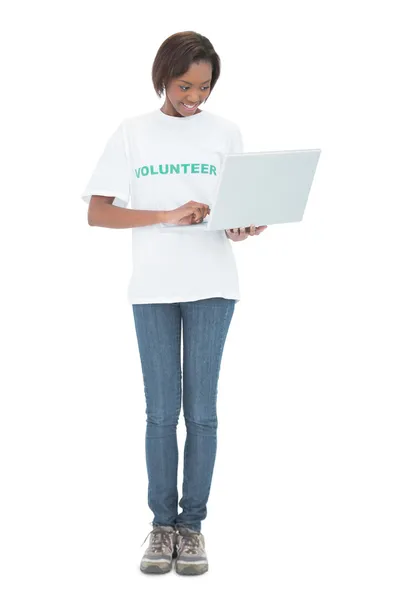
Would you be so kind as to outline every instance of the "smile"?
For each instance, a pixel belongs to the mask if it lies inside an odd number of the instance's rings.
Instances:
[[[184,103],[182,103],[185,108],[190,111],[191,111],[195,110],[199,103],[194,104],[196,105],[190,105],[192,106],[187,105]]]

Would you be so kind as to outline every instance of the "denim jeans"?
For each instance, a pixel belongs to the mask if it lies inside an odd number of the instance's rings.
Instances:
[[[153,525],[182,525],[201,532],[201,522],[206,516],[217,445],[217,416],[216,407],[218,380],[224,345],[235,306],[236,300],[217,297],[178,303],[153,303],[132,305],[143,375],[147,420],[145,444],[148,479],[148,505],[154,516]],[[178,459],[177,426],[181,409],[181,397],[186,428],[184,455],[182,496],[179,505],[183,511],[178,515],[178,498],[177,481]],[[183,369],[181,369],[181,341],[183,327]],[[183,395],[181,384],[183,378]]]

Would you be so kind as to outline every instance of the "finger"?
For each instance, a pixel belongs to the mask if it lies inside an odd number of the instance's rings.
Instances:
[[[255,235],[256,229],[255,225],[251,225],[250,228],[250,232],[249,232],[251,236]]]
[[[245,227],[241,227],[240,230],[240,234],[244,234],[246,233],[246,229]]]

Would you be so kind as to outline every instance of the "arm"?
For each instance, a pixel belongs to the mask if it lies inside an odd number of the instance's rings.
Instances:
[[[88,211],[88,225],[111,228],[131,228],[151,225],[165,222],[165,211],[139,210],[130,209],[114,206],[112,204],[114,197],[99,196],[93,195],[90,201]]]

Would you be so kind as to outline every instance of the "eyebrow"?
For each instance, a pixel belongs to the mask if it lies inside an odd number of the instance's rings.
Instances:
[[[189,82],[181,79],[177,81],[182,81],[191,85],[192,85],[191,82]],[[204,80],[203,84],[208,82],[212,80],[210,79],[209,79],[205,81]]]

